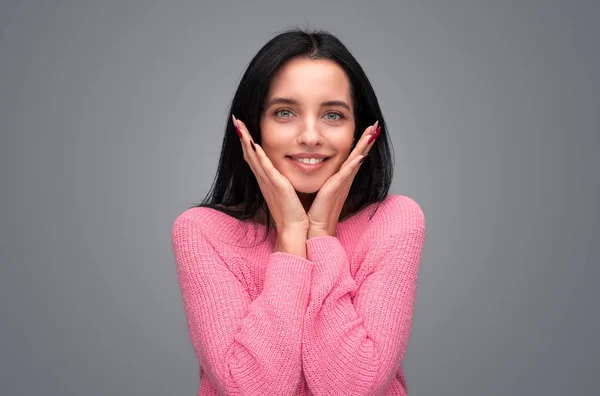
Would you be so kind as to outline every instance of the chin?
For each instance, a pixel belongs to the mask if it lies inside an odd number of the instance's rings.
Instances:
[[[318,192],[319,188],[295,188],[295,191],[300,194],[313,194]]]
[[[299,184],[294,184],[294,188],[297,193],[306,194],[314,194],[318,192],[322,185],[323,184],[315,185],[309,185],[303,184],[297,185]]]
[[[315,194],[319,191],[318,190],[310,191],[303,192],[303,191],[296,190],[296,195],[297,193],[298,197],[307,197],[317,195]]]

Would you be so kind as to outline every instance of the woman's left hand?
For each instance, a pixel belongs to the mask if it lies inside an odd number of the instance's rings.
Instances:
[[[360,164],[366,156],[371,148],[380,132],[380,128],[377,121],[374,125],[367,128],[357,144],[337,173],[330,177],[323,185],[318,192],[307,214],[309,219],[309,228],[307,238],[322,236],[326,235],[335,236],[337,223],[356,173],[358,172]],[[374,137],[370,143],[371,137]]]

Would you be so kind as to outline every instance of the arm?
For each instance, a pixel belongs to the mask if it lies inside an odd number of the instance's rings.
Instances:
[[[175,221],[172,231],[172,239],[178,275],[190,337],[199,363],[220,394],[235,395],[279,395],[292,394],[299,384],[301,377],[301,336],[302,322],[309,296],[311,276],[314,264],[304,258],[282,251],[273,252],[268,258],[263,291],[254,301],[250,301],[249,295],[202,232],[197,220],[182,215]]]
[[[350,274],[348,259],[339,239],[332,236],[321,236],[307,240],[307,258],[315,263],[310,300],[304,322],[302,356],[304,373],[309,387],[314,395],[335,394],[380,395],[385,393],[404,356],[410,336],[420,260],[426,230],[424,227],[389,236],[383,242],[374,240],[361,265],[374,270],[364,279],[359,289]]]

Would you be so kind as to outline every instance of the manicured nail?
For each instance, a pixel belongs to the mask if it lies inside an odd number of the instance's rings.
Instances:
[[[251,141],[250,141],[252,149],[256,152],[256,149],[254,143]]]
[[[367,153],[367,155],[363,157],[363,158],[359,160],[359,164],[360,164],[365,160],[368,155]]]
[[[376,123],[371,127],[370,134],[372,135],[376,132],[378,125],[378,121],[376,121]]]
[[[380,133],[381,127],[379,127],[371,137],[368,142],[369,145],[372,141],[373,141],[378,137]]]
[[[239,128],[238,128],[235,116],[232,113],[232,121],[237,133],[240,138],[242,138],[242,134]]]

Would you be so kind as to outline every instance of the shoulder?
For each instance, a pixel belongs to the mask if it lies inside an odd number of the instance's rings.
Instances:
[[[389,216],[393,217],[393,223],[402,227],[408,230],[425,228],[425,215],[420,205],[413,199],[407,196],[394,194],[388,196],[384,202],[386,214]]]
[[[201,224],[205,220],[209,217],[214,210],[204,207],[193,207],[186,210],[177,216],[173,223],[173,228],[181,227],[191,223]]]
[[[177,241],[195,243],[199,241],[208,243],[216,248],[219,247],[225,248],[233,242],[238,243],[245,239],[250,237],[248,233],[248,222],[236,218],[215,208],[209,207],[193,207],[186,210],[175,219],[172,225],[171,233],[173,241]]]
[[[213,209],[205,207],[192,207],[177,216],[172,225],[171,234],[173,240],[180,239],[198,238],[210,235],[210,232],[206,232],[211,229],[211,225],[222,221],[225,214]]]
[[[423,231],[424,233],[426,226],[426,222],[424,212],[418,203],[413,199],[407,196],[394,194],[390,194],[383,201],[370,221],[372,224],[368,227],[373,229],[381,235],[389,235]]]

